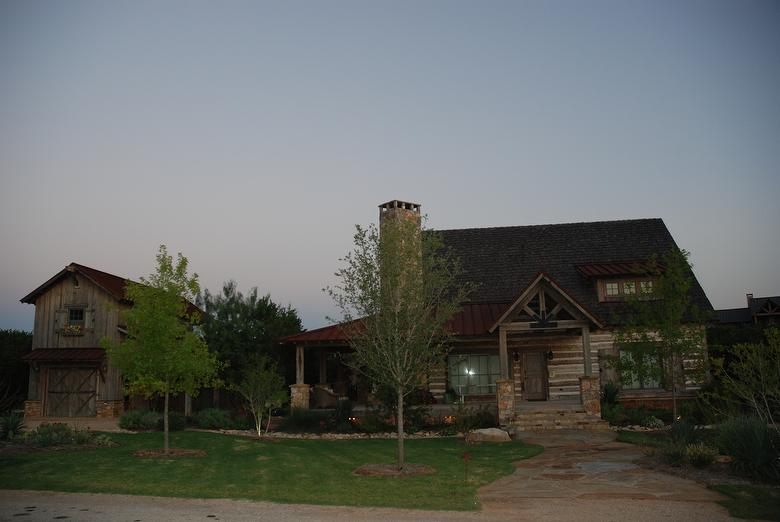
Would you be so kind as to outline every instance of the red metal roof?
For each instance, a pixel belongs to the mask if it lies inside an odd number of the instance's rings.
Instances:
[[[621,261],[623,262],[592,263],[577,265],[577,270],[587,277],[619,276],[624,275],[634,275],[647,274],[655,269],[662,269],[663,267],[657,263],[654,268],[648,261]]]
[[[487,335],[490,327],[504,312],[510,303],[468,303],[463,305],[461,311],[453,317],[452,321],[448,325],[456,335],[470,336],[475,335]],[[342,344],[347,342],[346,326],[338,324],[320,328],[281,338],[279,342],[285,344],[306,343],[325,343]]]
[[[42,348],[38,349],[34,349],[28,354],[21,359],[31,362],[99,362],[103,360],[105,356],[105,350],[102,348]]]

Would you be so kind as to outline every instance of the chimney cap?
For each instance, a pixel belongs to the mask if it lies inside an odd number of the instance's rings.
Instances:
[[[410,210],[414,212],[419,213],[421,209],[421,205],[417,203],[406,202],[398,199],[394,199],[378,206],[383,212],[388,211],[392,209],[403,209]]]

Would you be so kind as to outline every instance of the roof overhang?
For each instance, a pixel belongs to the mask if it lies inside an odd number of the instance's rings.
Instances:
[[[31,363],[41,363],[72,362],[98,364],[104,360],[106,354],[104,348],[41,348],[33,350],[21,359]]]

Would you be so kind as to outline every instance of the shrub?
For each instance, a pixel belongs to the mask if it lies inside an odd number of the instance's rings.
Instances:
[[[686,459],[686,446],[675,442],[671,442],[660,447],[660,453],[664,461],[673,466],[680,467]]]
[[[93,443],[99,446],[108,447],[116,445],[116,444],[108,435],[104,434],[100,434],[94,438]]]
[[[361,417],[358,426],[359,430],[366,433],[376,433],[389,431],[390,427],[380,415],[375,412],[368,412]]]
[[[639,425],[643,426],[650,415],[644,405],[634,408],[627,408],[624,410],[627,420],[628,424],[633,425]]]
[[[0,417],[0,440],[9,440],[15,437],[21,433],[24,425],[24,417],[19,413],[9,411]]]
[[[186,417],[181,413],[173,411],[169,411],[168,419],[169,421],[169,431],[180,431],[186,428]],[[157,422],[157,430],[161,432],[164,428],[164,420],[162,415],[159,415],[159,418]]]
[[[613,405],[617,405],[617,398],[620,391],[619,387],[615,383],[609,382],[603,386],[601,393],[601,400],[602,404]]]
[[[665,426],[665,423],[660,419],[654,416],[650,416],[645,419],[644,426],[648,428],[656,430],[661,429]]]
[[[699,433],[693,421],[688,419],[672,423],[671,436],[674,442],[683,445],[689,445],[698,442],[699,438]]]
[[[124,413],[119,420],[119,427],[123,429],[136,431],[143,430],[154,430],[158,429],[158,423],[160,419],[160,414],[152,411],[140,410],[132,410]]]
[[[776,436],[764,422],[756,418],[742,417],[734,417],[719,425],[717,441],[720,451],[732,456],[732,465],[739,472],[756,479],[774,481],[780,480],[780,455],[777,449],[780,441],[776,440]]]
[[[703,443],[702,442],[690,444],[686,447],[686,460],[692,465],[697,468],[703,468],[713,463],[715,458],[717,455],[717,449],[711,447]]]
[[[198,427],[204,429],[231,429],[235,426],[235,422],[233,420],[229,411],[217,408],[208,408],[196,412],[192,417],[193,423]]]
[[[493,427],[497,427],[497,421],[496,416],[488,407],[481,407],[476,409],[467,407],[465,405],[459,404],[455,414],[455,427],[457,432],[466,433],[472,430],[477,429]]]
[[[43,447],[65,445],[77,443],[83,444],[89,442],[89,438],[85,438],[80,434],[77,440],[75,433],[76,431],[67,424],[59,423],[41,423],[36,430],[29,431],[25,435],[25,441],[29,444]],[[90,433],[85,430],[79,430],[83,432]]]
[[[72,443],[74,444],[81,445],[88,444],[93,441],[95,436],[89,429],[85,428],[75,428],[72,432]]]
[[[294,433],[309,432],[322,432],[326,428],[329,414],[306,409],[293,408],[288,416],[283,419],[280,427],[281,431]]]
[[[624,407],[622,405],[605,403],[602,407],[602,419],[608,421],[611,425],[622,426],[628,424],[628,418],[625,413]]]

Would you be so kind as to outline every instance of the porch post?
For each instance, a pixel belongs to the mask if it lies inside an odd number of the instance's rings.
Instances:
[[[590,343],[590,338],[589,325],[587,325],[582,327],[582,340],[584,360],[584,373],[586,377],[592,376],[591,348]]]
[[[319,351],[319,383],[324,385],[327,381],[327,370],[326,353],[324,349]]]
[[[295,409],[309,409],[310,387],[304,383],[304,347],[300,345],[296,347],[296,384],[290,385],[291,393],[291,407]]]
[[[499,352],[500,372],[500,376],[503,381],[509,379],[508,360],[507,339],[507,335],[506,331],[503,326],[499,326]]]
[[[300,345],[296,347],[296,384],[304,384],[304,347]]]

